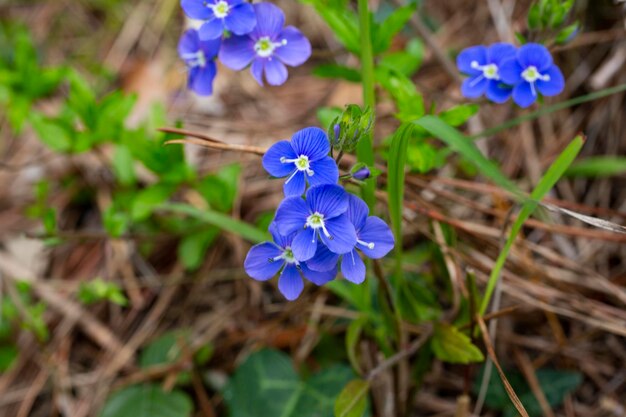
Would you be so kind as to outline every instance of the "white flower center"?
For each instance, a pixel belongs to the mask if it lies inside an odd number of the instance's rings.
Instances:
[[[295,258],[292,250],[290,247],[286,247],[281,254],[273,258],[268,259],[270,262],[283,261],[287,264],[294,264],[299,265],[299,263]]]
[[[280,158],[281,163],[285,164],[286,163],[292,163],[295,165],[296,169],[291,176],[287,179],[286,184],[299,172],[305,171],[308,176],[314,176],[314,171],[310,167],[310,162],[308,156],[304,155],[300,155],[298,158],[292,159],[288,159],[284,157]]]
[[[320,213],[316,212],[308,217],[306,221],[305,228],[310,227],[314,230],[321,229],[324,234],[328,239],[332,240],[334,238],[330,234],[326,228],[324,220],[324,215]],[[313,238],[313,242],[315,241],[316,235],[314,234]]]
[[[543,75],[539,72],[535,66],[530,66],[524,70],[521,75],[524,80],[530,83],[533,83],[538,80],[545,81],[550,81],[550,76],[547,74]]]
[[[211,8],[213,12],[216,17],[222,19],[229,15],[230,10],[230,6],[227,2],[222,0],[213,5],[209,4],[207,6]]]
[[[497,65],[493,64],[481,65],[476,61],[472,61],[470,66],[474,69],[482,71],[484,78],[491,80],[499,80],[500,78]]]
[[[361,240],[357,240],[357,244],[359,244],[366,247],[371,250],[373,250],[375,246],[376,245],[372,242],[366,242]]]
[[[254,46],[255,51],[258,57],[267,58],[272,56],[276,48],[283,46],[287,44],[286,38],[279,42],[272,42],[271,38],[267,37],[262,37],[258,39]]]
[[[181,55],[181,56],[186,63],[188,67],[192,68],[197,67],[204,67],[207,62],[204,52],[200,50],[194,53],[185,53]]]

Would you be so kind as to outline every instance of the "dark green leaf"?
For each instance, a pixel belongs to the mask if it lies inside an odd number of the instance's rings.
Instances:
[[[178,255],[186,269],[191,270],[197,269],[202,264],[207,250],[215,239],[219,232],[219,228],[213,227],[208,229],[192,233],[184,237],[179,244],[178,249]]]
[[[334,417],[362,417],[367,405],[367,397],[370,387],[368,381],[357,379],[348,383],[339,395],[335,403],[334,412]]]
[[[343,79],[352,82],[361,82],[361,76],[359,70],[345,66],[337,64],[324,64],[318,66],[313,69],[313,74],[321,78],[326,78]]]
[[[476,346],[471,343],[471,339],[466,335],[460,332],[456,327],[450,325],[440,324],[436,326],[431,342],[431,346],[436,357],[445,362],[454,363],[467,364],[473,362],[479,362],[484,360],[483,354]]]
[[[108,398],[102,411],[98,417],[190,417],[193,410],[193,405],[191,400],[185,392],[177,390],[171,391],[165,391],[159,386],[155,384],[143,384],[127,387],[117,392]]]
[[[400,31],[401,31],[416,10],[416,4],[412,2],[405,6],[400,7],[394,10],[381,24],[373,26],[372,35],[372,46],[374,55],[377,55],[388,50],[395,35]]]
[[[134,221],[140,221],[145,219],[161,204],[166,201],[175,190],[173,186],[166,184],[155,184],[137,193],[132,203],[131,216]]]

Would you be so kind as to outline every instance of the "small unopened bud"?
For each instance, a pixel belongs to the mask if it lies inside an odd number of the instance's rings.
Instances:
[[[339,123],[336,123],[333,128],[335,140],[336,141],[338,140],[341,132],[341,127]]]
[[[369,178],[371,174],[370,169],[366,166],[365,166],[352,173],[352,177],[355,179],[360,180],[365,180]]]

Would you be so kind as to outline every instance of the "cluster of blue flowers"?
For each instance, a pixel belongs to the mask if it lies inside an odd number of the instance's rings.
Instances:
[[[263,166],[272,177],[286,178],[284,185],[285,198],[280,204],[269,230],[274,242],[266,242],[252,246],[243,264],[249,276],[260,281],[265,281],[280,273],[278,284],[279,290],[289,300],[295,300],[304,288],[303,277],[316,285],[323,285],[336,277],[339,268],[346,279],[358,285],[365,280],[366,270],[365,265],[359,254],[375,259],[383,258],[394,246],[394,237],[388,225],[381,219],[375,216],[369,216],[368,205],[355,195],[349,194],[339,183],[339,170],[335,161],[329,154],[331,149],[328,137],[322,129],[309,127],[295,133],[290,140],[279,141],[267,151],[263,158]],[[367,170],[360,169],[352,175],[364,180]]]
[[[534,43],[529,43],[517,48],[511,44],[503,43],[497,43],[488,47],[484,46],[473,46],[462,51],[457,58],[457,65],[460,71],[469,76],[462,84],[462,93],[465,97],[474,99],[484,95],[490,100],[497,103],[504,103],[512,96],[515,103],[524,108],[528,107],[536,101],[540,94],[544,96],[554,96],[562,92],[564,87],[564,78],[560,70],[554,63],[551,55],[545,46]]]
[[[250,4],[242,0],[181,0],[181,6],[188,17],[203,22],[198,30],[190,29],[183,34],[178,45],[179,56],[184,60],[189,70],[188,87],[199,95],[211,95],[213,90],[213,81],[217,73],[215,59],[218,58],[227,67],[239,72],[250,65],[252,75],[261,86],[265,79],[269,85],[282,85],[286,80],[288,75],[286,66],[297,66],[302,64],[311,56],[311,46],[309,41],[299,30],[292,26],[284,27],[285,16],[281,9],[274,5],[266,2]]]

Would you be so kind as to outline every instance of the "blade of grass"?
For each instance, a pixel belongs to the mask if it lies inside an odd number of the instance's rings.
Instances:
[[[525,201],[512,227],[506,242],[498,257],[490,275],[479,312],[482,317],[486,311],[492,295],[512,246],[524,223],[536,209],[540,201],[552,188],[564,174],[577,156],[584,144],[584,136],[577,136],[565,149],[557,158],[548,169],[531,194],[530,199]]]
[[[210,210],[202,210],[186,204],[178,203],[164,203],[159,206],[159,210],[187,215],[217,227],[225,231],[233,233],[244,238],[254,243],[259,243],[265,241],[270,240],[269,234],[249,224],[233,218],[223,213]]]
[[[598,156],[600,157],[592,157],[584,159],[574,164],[567,170],[565,175],[571,177],[601,177],[626,174],[626,157]]]

